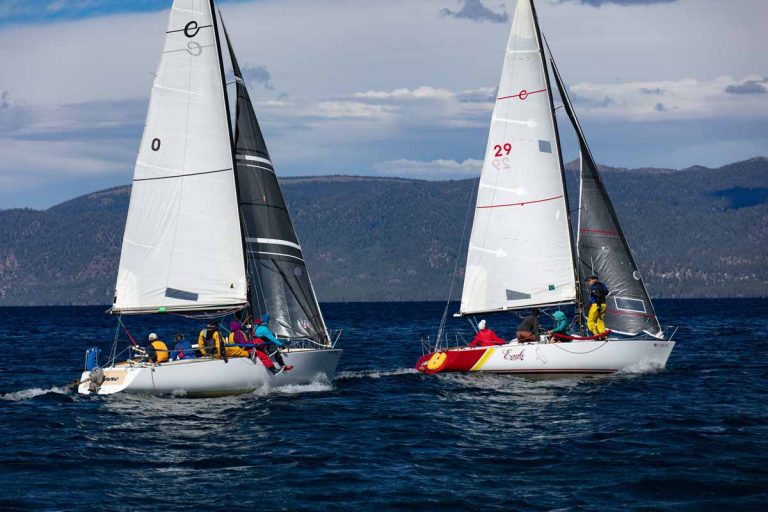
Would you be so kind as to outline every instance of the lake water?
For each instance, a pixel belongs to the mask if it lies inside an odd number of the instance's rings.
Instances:
[[[329,327],[345,330],[339,345],[344,350],[336,380],[282,391],[215,399],[118,396],[89,398],[68,393],[64,385],[80,376],[85,348],[96,343],[109,350],[115,331],[114,319],[94,307],[0,308],[0,434],[0,510],[369,510],[768,510],[768,300],[659,301],[655,304],[663,322],[679,326],[678,343],[664,371],[536,382],[513,376],[471,375],[421,376],[412,369],[421,351],[420,336],[433,335],[444,305],[435,303],[329,304],[323,307]],[[145,337],[151,329],[170,339],[177,330],[192,334],[199,324],[167,316],[127,320],[130,330]],[[493,316],[488,324],[502,335],[511,336],[517,320]],[[452,329],[465,328],[465,322],[451,319]]]

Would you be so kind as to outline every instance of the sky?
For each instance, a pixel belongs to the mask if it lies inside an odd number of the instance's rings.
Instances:
[[[219,3],[248,85],[279,176],[343,174],[441,179],[478,175],[515,0],[223,0]],[[683,168],[694,165],[715,166],[768,154],[768,57],[764,25],[768,15],[768,0],[537,0],[539,18],[597,161],[611,166]],[[0,0],[0,209],[20,207],[44,208],[91,191],[130,183],[154,72],[161,53],[170,0]],[[558,113],[567,161],[578,157],[578,151],[561,108]]]

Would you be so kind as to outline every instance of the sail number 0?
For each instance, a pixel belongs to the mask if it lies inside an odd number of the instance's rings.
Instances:
[[[492,162],[493,167],[499,170],[504,169],[510,169],[509,159],[507,156],[511,153],[512,147],[512,143],[505,143],[503,144],[497,144],[493,146],[494,154],[494,158]]]

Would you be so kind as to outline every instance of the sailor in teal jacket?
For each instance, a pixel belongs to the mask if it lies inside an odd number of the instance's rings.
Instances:
[[[549,335],[556,334],[569,335],[570,331],[569,328],[569,324],[566,316],[564,312],[560,311],[557,311],[553,314],[553,318],[555,322],[553,329],[549,331]],[[567,341],[569,340],[562,340],[558,338],[554,338],[554,340]]]
[[[255,337],[260,339],[264,342],[268,343],[272,343],[281,348],[283,345],[268,327],[269,322],[271,318],[269,314],[264,314],[261,318],[261,323],[256,329],[254,333]]]
[[[286,365],[278,348],[272,352],[266,347],[270,344],[274,344],[276,347],[283,347],[283,343],[275,336],[268,326],[271,318],[269,314],[264,314],[259,321],[255,322],[259,325],[255,330],[254,334],[257,344],[257,349],[268,356],[275,359],[275,361],[281,365],[280,369],[274,372],[279,373],[283,371],[289,371],[293,369],[293,365]]]

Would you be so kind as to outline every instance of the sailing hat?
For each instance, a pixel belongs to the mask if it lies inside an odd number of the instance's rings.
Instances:
[[[262,315],[261,320],[263,324],[268,325],[271,318],[271,316],[267,313],[266,313]]]
[[[229,323],[229,327],[230,331],[235,331],[240,329],[242,325],[239,321],[234,320]]]
[[[478,329],[481,330],[485,329],[486,327],[486,321],[487,320],[483,319],[479,321],[478,325]]]
[[[150,341],[154,341],[158,339],[158,338],[157,334],[153,332],[149,334],[148,339]]]

